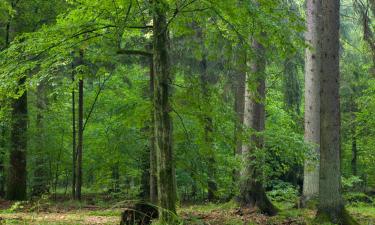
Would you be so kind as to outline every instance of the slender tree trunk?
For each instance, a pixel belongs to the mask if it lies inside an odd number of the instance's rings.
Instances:
[[[155,91],[154,89],[155,140],[157,167],[157,176],[158,180],[157,184],[158,194],[158,201],[160,209],[160,219],[168,224],[173,224],[173,218],[172,214],[176,213],[176,186],[175,169],[172,136],[172,119],[170,115],[171,109],[170,96],[171,98],[171,83],[172,77],[170,72],[169,45],[169,34],[166,13],[168,9],[168,3],[163,0],[152,0],[153,6],[153,40],[154,38],[153,46],[154,68],[155,74],[154,85]]]
[[[36,106],[37,110],[36,123],[37,130],[36,139],[37,144],[36,148],[35,163],[34,177],[32,188],[32,196],[38,197],[45,193],[49,192],[48,183],[48,177],[46,165],[47,161],[46,156],[47,155],[45,151],[46,150],[44,128],[43,124],[44,120],[43,115],[45,112],[47,102],[46,101],[45,85],[43,82],[38,85],[37,90],[37,101]]]
[[[263,213],[270,215],[274,215],[278,212],[266,195],[266,193],[262,183],[262,171],[254,164],[254,160],[259,165],[262,159],[256,158],[255,151],[263,151],[264,145],[262,134],[252,134],[248,145],[242,147],[242,153],[243,161],[245,166],[241,173],[240,193],[239,200],[242,205],[249,207],[256,207]],[[244,121],[244,125],[256,132],[260,132],[264,131],[265,125],[265,70],[266,62],[264,56],[264,50],[263,46],[254,40],[252,45],[255,52],[256,58],[251,66],[251,70],[252,70],[247,79],[248,84],[254,84],[254,90],[250,89],[249,85],[246,85]]]
[[[339,76],[340,72],[339,67],[339,16],[340,0],[326,0],[322,2],[322,34],[321,38],[322,52],[320,56],[322,60],[320,82],[321,87],[320,92],[320,103],[321,107],[320,114],[320,168],[319,191],[319,202],[317,215],[317,219],[321,222],[331,222],[337,224],[357,224],[349,215],[346,211],[344,206],[344,202],[341,195],[340,146],[340,110],[339,87]]]
[[[27,125],[28,121],[27,98],[27,94],[26,89],[20,97],[13,102],[12,116],[11,129],[10,158],[10,162],[8,176],[7,181],[6,198],[9,200],[25,200],[27,196],[26,189],[26,162],[27,140]],[[26,78],[25,76],[19,81],[19,85],[22,86],[25,84]]]
[[[0,146],[0,197],[5,197],[5,187],[6,183],[5,170],[5,164],[6,146],[6,138],[7,140],[6,130],[5,126],[2,125],[0,128],[1,129]]]
[[[158,200],[157,185],[157,172],[156,157],[155,138],[155,134],[154,132],[155,128],[154,107],[154,70],[153,59],[154,58],[150,57],[150,89],[150,100],[152,105],[151,106],[151,112],[150,139],[150,156],[149,154],[150,160],[150,179],[149,183],[150,185],[149,189],[150,187],[149,193],[150,191],[150,202],[153,204],[157,204]]]
[[[78,200],[81,200],[82,177],[82,161],[83,141],[83,103],[84,105],[83,98],[83,87],[84,83],[82,77],[79,81],[79,91],[78,112],[78,135],[77,156],[76,177],[76,189],[75,194],[76,194],[75,198]]]
[[[357,126],[356,125],[356,115],[357,107],[354,99],[351,99],[351,105],[352,103],[351,112],[351,117],[352,123],[351,130],[352,148],[351,147],[352,153],[351,166],[352,174],[353,176],[357,176],[358,174],[357,166],[358,154],[356,130]]]
[[[72,91],[72,195],[73,199],[75,199],[76,185],[76,159],[77,151],[76,146],[77,148],[76,141],[76,111],[75,106],[76,108],[75,97],[75,88],[73,88]],[[73,70],[72,72],[72,77],[71,77],[73,85],[75,82],[75,76]],[[74,65],[72,66],[73,68],[71,69],[74,69]]]
[[[320,29],[321,21],[321,0],[307,0],[307,7],[306,11],[307,17],[307,30],[305,37],[306,42],[309,46],[305,52],[305,141],[313,147],[312,155],[316,155],[319,159],[320,129],[320,87],[321,57],[320,59],[321,51],[320,39],[321,27]],[[309,201],[317,196],[319,191],[319,160],[308,158],[304,164],[304,170],[303,193],[301,200],[301,206],[304,208]]]

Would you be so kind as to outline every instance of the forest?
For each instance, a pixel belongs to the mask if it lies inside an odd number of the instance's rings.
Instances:
[[[0,224],[76,225],[80,224],[163,225],[375,225],[375,0],[0,0]]]

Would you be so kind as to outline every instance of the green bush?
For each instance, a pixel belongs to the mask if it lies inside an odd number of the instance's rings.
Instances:
[[[294,203],[298,202],[299,197],[298,192],[298,191],[292,184],[285,182],[280,181],[273,185],[272,191],[271,191],[267,193],[270,198],[272,201],[281,202],[287,202]]]
[[[352,204],[363,203],[367,203],[372,204],[374,201],[371,197],[366,194],[362,192],[346,192],[348,193],[344,193],[344,198],[346,202]]]

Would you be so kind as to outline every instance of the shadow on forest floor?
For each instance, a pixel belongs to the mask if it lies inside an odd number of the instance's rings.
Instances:
[[[125,205],[101,202],[97,204],[85,201],[81,203],[73,201],[64,201],[62,200],[54,201],[46,199],[32,202],[13,202],[0,200],[0,224],[15,224],[19,225],[23,224],[52,225],[72,225],[85,224],[89,225],[100,224],[119,224],[120,215]],[[295,209],[290,205],[282,203],[276,203],[281,210],[278,216],[272,217],[265,216],[253,211],[239,208],[234,202],[220,204],[212,204],[214,203],[186,205],[178,209],[178,213],[183,219],[185,225],[270,225],[309,225],[315,214],[315,210],[303,209]],[[349,211],[364,225],[375,225],[375,207],[372,205],[364,205],[348,206]]]

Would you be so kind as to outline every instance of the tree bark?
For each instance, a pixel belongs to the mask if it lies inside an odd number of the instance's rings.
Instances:
[[[77,151],[76,146],[77,148],[76,141],[76,136],[77,138],[76,131],[76,113],[75,92],[75,88],[73,88],[72,91],[72,195],[73,199],[75,199],[76,185],[76,159]],[[72,83],[73,85],[75,82],[75,75],[73,70],[72,73],[72,77],[71,75]],[[73,63],[72,69],[74,69],[75,65]]]
[[[27,196],[26,181],[26,162],[27,140],[28,115],[27,104],[27,92],[28,91],[24,90],[21,96],[13,102],[12,113],[10,149],[10,162],[8,176],[7,181],[6,198],[9,200],[25,200]],[[22,77],[19,82],[19,85],[22,86],[26,83],[26,77]]]
[[[207,196],[208,201],[212,201],[216,198],[215,193],[217,190],[217,184],[215,180],[215,166],[216,162],[215,158],[213,142],[213,119],[209,114],[212,110],[211,103],[210,80],[209,75],[207,69],[207,55],[206,50],[204,44],[203,29],[199,27],[198,33],[198,37],[200,40],[202,48],[202,58],[199,63],[200,71],[200,77],[201,89],[203,98],[203,102],[205,106],[205,108],[201,119],[203,123],[204,129],[204,143],[203,147],[204,151],[207,156],[207,173],[208,177],[207,184],[208,191]]]
[[[1,131],[0,144],[0,197],[5,197],[5,187],[6,183],[5,164],[6,158],[5,160],[6,150],[6,142],[7,136],[6,127],[3,125],[0,126]]]
[[[45,143],[44,124],[43,126],[44,119],[43,115],[45,112],[47,102],[45,90],[45,85],[42,81],[37,88],[37,99],[36,106],[37,110],[36,121],[36,130],[37,128],[36,140],[37,146],[36,144],[35,166],[32,189],[32,196],[38,197],[45,193],[49,192],[48,181],[48,176],[47,172],[46,163],[47,162],[45,149],[46,147]]]
[[[356,134],[357,136],[356,128],[357,130],[356,118],[357,106],[355,100],[351,98],[351,122],[352,120],[351,129],[351,133],[352,146],[351,148],[352,152],[351,167],[353,177],[358,175],[358,170],[357,165],[358,157],[357,138]],[[354,93],[352,94],[355,94],[355,90]]]
[[[340,110],[339,87],[339,76],[340,72],[339,67],[339,16],[340,0],[326,0],[322,2],[322,28],[320,40],[322,48],[321,60],[320,93],[320,167],[319,190],[319,202],[317,215],[317,219],[321,222],[331,222],[337,224],[358,224],[349,215],[346,211],[344,206],[344,202],[341,195],[340,146]]]
[[[80,200],[81,200],[82,177],[82,161],[83,141],[83,103],[84,105],[83,98],[83,87],[84,83],[82,77],[79,81],[79,91],[78,112],[78,135],[77,156],[76,177],[76,184],[75,199]]]
[[[257,165],[261,164],[260,159],[255,157],[255,151],[263,151],[264,145],[264,140],[261,134],[252,134],[248,144],[242,147],[242,156],[245,167],[241,172],[240,195],[239,200],[242,205],[249,207],[256,207],[263,213],[270,215],[275,215],[277,210],[270,201],[267,196],[262,181],[262,172]],[[256,132],[260,132],[264,131],[265,125],[265,94],[266,96],[265,87],[265,70],[266,62],[264,56],[264,49],[261,44],[254,40],[252,44],[256,56],[254,61],[251,66],[251,73],[248,74],[246,87],[245,100],[244,125]],[[249,83],[254,84],[255,89],[250,89]],[[257,162],[255,166],[254,161]]]
[[[305,142],[311,144],[313,149],[312,155],[319,159],[320,129],[320,85],[321,61],[320,55],[321,55],[320,35],[321,31],[320,24],[321,26],[321,0],[307,0],[307,7],[306,11],[307,17],[307,30],[305,37],[306,42],[309,46],[305,52],[305,129]],[[318,196],[319,188],[319,160],[308,158],[304,164],[304,171],[303,192],[301,200],[301,206],[305,207],[308,201]]]
[[[150,161],[150,181],[149,183],[150,187],[149,193],[150,191],[150,202],[153,204],[157,204],[158,200],[157,183],[157,165],[155,141],[155,136],[154,129],[155,131],[154,104],[154,72],[153,57],[149,57],[150,63],[150,94],[151,108],[151,112],[150,139],[150,155],[149,153]]]
[[[171,105],[170,101],[171,91],[170,87],[172,78],[170,71],[169,38],[169,34],[166,13],[168,9],[168,3],[163,0],[152,0],[153,6],[153,48],[154,53],[153,55],[155,76],[154,83],[154,100],[155,132],[155,141],[157,165],[157,173],[158,183],[157,187],[158,191],[158,201],[160,209],[160,219],[168,224],[173,224],[174,220],[173,216],[176,212],[176,208],[175,204],[176,200],[176,185],[174,157],[173,153],[172,130],[172,119],[170,115],[171,109]]]

